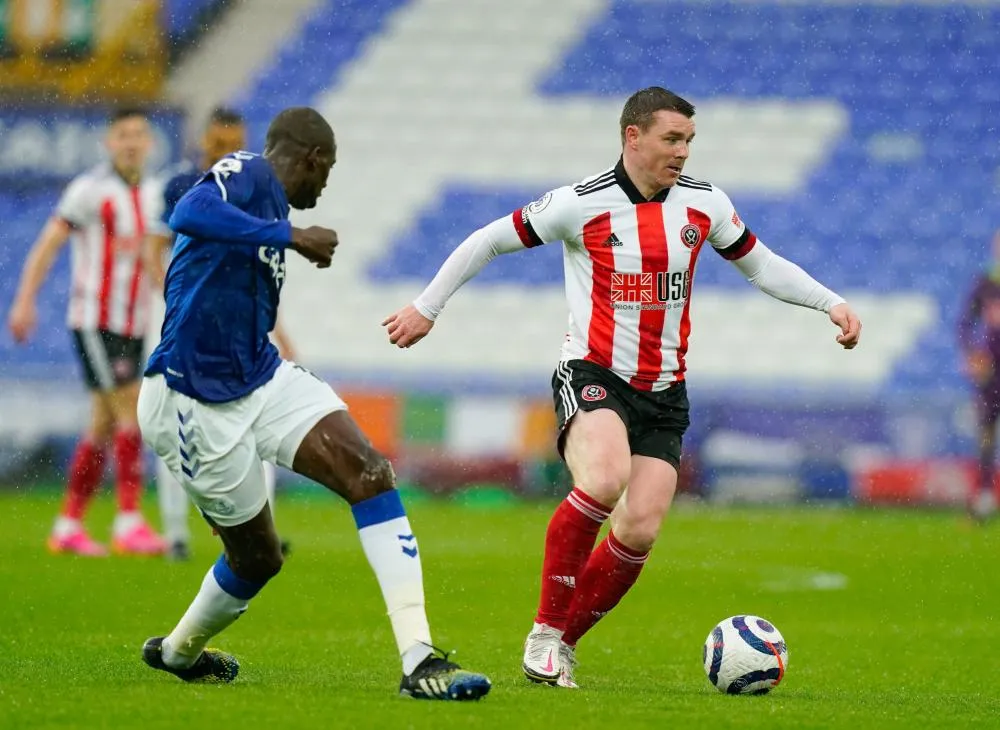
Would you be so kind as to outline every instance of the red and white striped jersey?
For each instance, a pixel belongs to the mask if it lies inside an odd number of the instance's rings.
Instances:
[[[109,164],[102,164],[75,178],[65,189],[55,214],[71,226],[72,278],[67,321],[71,329],[104,330],[125,336],[142,337],[145,333],[149,316],[150,293],[143,272],[141,252],[145,233],[165,233],[165,228],[160,220],[162,201],[162,188],[158,181],[145,178],[136,186],[129,185]]]
[[[715,186],[684,176],[650,200],[644,199],[628,177],[620,160],[617,166],[576,185],[558,188],[513,213],[513,223],[522,244],[529,247],[562,239],[570,326],[562,350],[562,360],[583,359],[609,369],[640,390],[660,390],[684,378],[685,360],[690,334],[690,297],[696,262],[706,242],[729,260],[739,259],[753,248],[757,240],[740,219],[727,195]]]

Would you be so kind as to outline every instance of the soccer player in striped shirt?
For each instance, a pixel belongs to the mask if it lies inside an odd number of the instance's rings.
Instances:
[[[618,603],[636,581],[661,528],[675,492],[683,436],[689,422],[685,378],[685,359],[690,333],[690,296],[696,262],[702,251],[710,248],[732,263],[758,288],[777,299],[824,312],[841,331],[836,340],[847,350],[858,344],[861,322],[843,299],[767,248],[743,223],[726,194],[715,186],[682,174],[695,134],[693,105],[669,91],[655,86],[635,93],[625,104],[620,121],[622,156],[613,167],[576,185],[562,187],[473,233],[453,252],[418,299],[384,320],[392,344],[409,348],[428,334],[449,298],[494,256],[562,240],[570,327],[552,381],[559,426],[558,447],[573,476],[575,487],[554,513],[546,534],[539,608],[525,644],[522,672],[533,681],[575,688],[576,645],[582,636]],[[599,529],[609,517],[613,528],[595,550]]]
[[[246,127],[242,116],[235,110],[219,107],[212,111],[201,139],[201,161],[197,167],[189,161],[182,164],[166,183],[163,189],[162,227],[147,234],[144,249],[144,259],[146,271],[152,285],[161,294],[166,274],[164,263],[175,236],[169,229],[168,222],[180,198],[203,177],[214,164],[227,155],[244,149],[246,145]],[[171,560],[186,560],[190,557],[188,516],[190,500],[180,484],[172,476],[162,460],[156,460],[156,484],[164,535],[169,546],[167,556]],[[295,360],[294,349],[279,317],[271,335],[283,360]],[[265,485],[273,514],[276,477],[274,465],[266,462],[263,464]],[[159,326],[150,328],[147,345],[151,350],[159,341]],[[283,552],[289,552],[289,543],[282,541]]]
[[[69,467],[67,497],[47,545],[53,552],[97,556],[107,555],[107,549],[89,536],[81,523],[87,507],[103,478],[106,451],[111,448],[117,464],[118,511],[113,524],[113,548],[120,553],[161,554],[166,544],[148,525],[138,510],[143,482],[141,438],[135,417],[142,363],[143,343],[149,316],[149,292],[143,269],[141,251],[144,233],[160,229],[160,188],[143,170],[153,141],[145,115],[137,109],[120,109],[111,116],[105,141],[110,160],[77,177],[67,186],[55,211],[29,253],[8,322],[16,341],[26,342],[36,325],[36,297],[59,251],[68,240],[72,242],[72,270],[68,322],[92,402],[91,422],[76,448]]]

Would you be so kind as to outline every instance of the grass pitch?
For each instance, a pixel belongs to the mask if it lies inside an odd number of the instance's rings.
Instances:
[[[533,616],[543,535],[552,504],[477,508],[412,500],[408,510],[421,547],[429,611],[437,645],[461,649],[455,659],[491,675],[495,688],[484,701],[472,704],[420,702],[396,697],[400,668],[376,583],[365,562],[347,508],[322,494],[280,499],[276,518],[296,549],[281,575],[253,602],[248,613],[213,643],[238,655],[243,668],[232,686],[189,686],[143,666],[138,655],[144,638],[168,631],[187,605],[219,549],[212,536],[193,516],[195,559],[186,565],[135,559],[90,560],[49,556],[42,545],[60,498],[55,491],[0,492],[0,728],[197,728],[201,727],[332,728],[641,728],[1000,727],[1000,622],[996,621],[1000,587],[1000,525],[976,528],[954,514],[830,509],[718,509],[677,506],[635,590],[579,644],[578,693],[527,684],[519,672],[521,643]],[[708,684],[701,665],[701,645],[714,623],[736,612],[764,615],[782,630],[790,649],[789,671],[779,689],[765,697],[725,697]],[[112,508],[105,496],[87,520],[97,538],[106,539]]]

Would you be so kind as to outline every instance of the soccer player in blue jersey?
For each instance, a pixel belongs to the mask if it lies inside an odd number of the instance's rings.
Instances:
[[[314,208],[336,159],[333,130],[316,110],[299,107],[282,111],[269,126],[263,156],[241,152],[222,158],[179,202],[169,223],[179,236],[165,282],[166,313],[161,342],[150,358],[139,398],[138,418],[144,439],[169,466],[222,539],[225,550],[204,578],[199,592],[176,627],[166,636],[149,638],[142,649],[145,663],[187,681],[231,682],[239,672],[236,658],[205,645],[246,611],[251,599],[280,571],[283,559],[263,484],[262,461],[274,462],[322,484],[349,502],[364,551],[381,587],[403,665],[400,693],[419,698],[461,700],[482,698],[492,686],[484,675],[463,670],[431,645],[417,543],[395,487],[392,466],[365,438],[332,388],[303,368],[281,358],[268,336],[274,324],[285,273],[285,250],[295,251],[320,268],[329,267],[338,241],[335,231],[320,227],[294,228],[288,219],[289,208]]]
[[[170,218],[181,197],[205,175],[206,171],[226,155],[245,149],[246,143],[246,127],[242,116],[237,111],[220,106],[211,112],[200,141],[201,156],[198,165],[189,160],[177,166],[163,188],[162,229],[147,234],[143,249],[145,270],[150,281],[162,292],[165,278],[165,262],[175,237],[168,227]],[[189,500],[182,486],[172,476],[162,460],[157,460],[157,493],[164,536],[169,546],[166,555],[170,560],[187,560],[190,556],[190,533],[188,524]],[[281,357],[286,360],[295,360],[293,345],[278,318],[271,334]],[[275,468],[271,463],[264,462],[264,476],[269,502],[273,515],[275,504]],[[159,342],[159,326],[149,328],[148,346],[152,347]],[[287,554],[290,544],[282,539],[282,551]]]

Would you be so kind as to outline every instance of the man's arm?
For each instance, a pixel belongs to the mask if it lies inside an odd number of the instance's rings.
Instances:
[[[14,337],[19,342],[25,342],[35,327],[37,317],[35,303],[38,291],[46,279],[56,255],[68,239],[71,229],[70,224],[60,217],[52,217],[45,226],[29,253],[23,268],[14,302],[9,317],[9,326]]]
[[[287,220],[267,221],[250,215],[223,198],[223,188],[205,180],[192,188],[181,198],[169,219],[170,229],[193,238],[229,243],[243,243],[284,247],[289,246],[293,240],[291,223]]]
[[[517,251],[573,236],[579,215],[579,201],[572,188],[564,187],[547,193],[538,200],[484,226],[465,239],[446,260],[431,282],[415,301],[384,320],[391,343],[403,348],[413,345],[428,333],[447,302],[462,285],[479,273],[486,264],[498,255]]]
[[[166,271],[164,261],[173,241],[173,235],[147,234],[143,244],[143,263],[145,272],[153,285],[158,289],[163,289]]]
[[[747,249],[738,257],[730,260],[753,285],[769,295],[782,301],[827,313],[833,323],[842,329],[836,340],[847,349],[854,348],[860,339],[861,323],[844,299],[818,282],[797,265],[774,253],[748,231],[748,240],[741,245],[739,241],[734,246]]]

